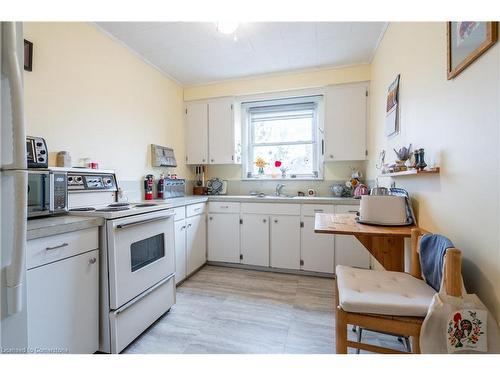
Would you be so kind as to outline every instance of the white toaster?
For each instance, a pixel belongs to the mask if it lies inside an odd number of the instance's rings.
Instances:
[[[402,196],[379,196],[363,195],[361,198],[359,216],[358,221],[361,223],[381,225],[408,225],[408,214],[406,204],[406,198]]]

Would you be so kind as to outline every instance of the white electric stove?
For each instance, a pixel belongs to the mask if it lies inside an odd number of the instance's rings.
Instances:
[[[68,170],[68,206],[70,215],[101,217],[106,221],[100,231],[100,351],[110,353],[119,353],[163,314],[168,311],[175,302],[175,280],[174,213],[166,203],[141,202],[137,203],[115,202],[118,190],[115,174],[111,171],[83,170]]]

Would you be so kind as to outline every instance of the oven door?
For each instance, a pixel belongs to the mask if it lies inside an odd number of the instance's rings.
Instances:
[[[28,217],[34,217],[50,214],[50,175],[48,171],[37,171],[29,170],[28,173]]]
[[[107,221],[108,266],[109,270],[109,279],[110,309],[115,310],[157,283],[175,272],[174,224],[173,220],[174,214],[172,210],[163,210]]]

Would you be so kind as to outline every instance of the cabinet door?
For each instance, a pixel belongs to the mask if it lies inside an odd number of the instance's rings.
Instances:
[[[367,249],[352,235],[334,235],[335,241],[335,265],[343,265],[369,269],[370,267],[370,255]],[[353,213],[360,209],[358,206],[348,205],[338,205],[334,208],[336,213]]]
[[[69,353],[95,353],[98,349],[98,335],[99,331],[98,310],[99,306],[98,261],[99,257],[98,250],[88,252],[39,267],[27,271],[27,302],[28,324],[28,340],[30,348],[68,350]]]
[[[314,224],[315,218],[311,216],[307,216],[302,218],[303,225],[301,233],[301,269],[303,270],[327,273],[334,273],[334,236],[332,235],[318,234],[314,232]]]
[[[213,261],[235,263],[240,263],[240,223],[239,214],[209,214],[208,219],[208,260]]]
[[[179,220],[174,223],[175,228],[175,232],[174,236],[175,240],[175,277],[176,283],[178,283],[185,279],[186,275],[186,220]]]
[[[187,274],[188,276],[197,269],[206,263],[206,215],[198,215],[186,219],[186,226],[187,234],[186,238],[187,260]]]
[[[230,164],[235,162],[235,136],[233,106],[233,98],[222,98],[210,101],[208,109],[208,119],[209,163],[212,164]]]
[[[208,107],[207,103],[186,103],[186,146],[187,164],[208,164]]]
[[[325,161],[358,160],[366,160],[366,149],[367,97],[368,83],[355,84],[331,86],[327,88],[326,101],[325,134]]]
[[[271,255],[271,267],[300,270],[300,216],[271,216],[271,247],[270,251]]]
[[[242,221],[241,228],[241,244],[240,248],[241,254],[241,263],[249,265],[253,265],[269,267],[269,216],[263,215],[245,214],[241,216]]]

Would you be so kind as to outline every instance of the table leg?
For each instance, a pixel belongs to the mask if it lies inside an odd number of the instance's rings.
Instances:
[[[357,235],[355,236],[383,267],[388,271],[393,271],[404,272],[404,237],[390,236],[392,237],[386,236]]]

